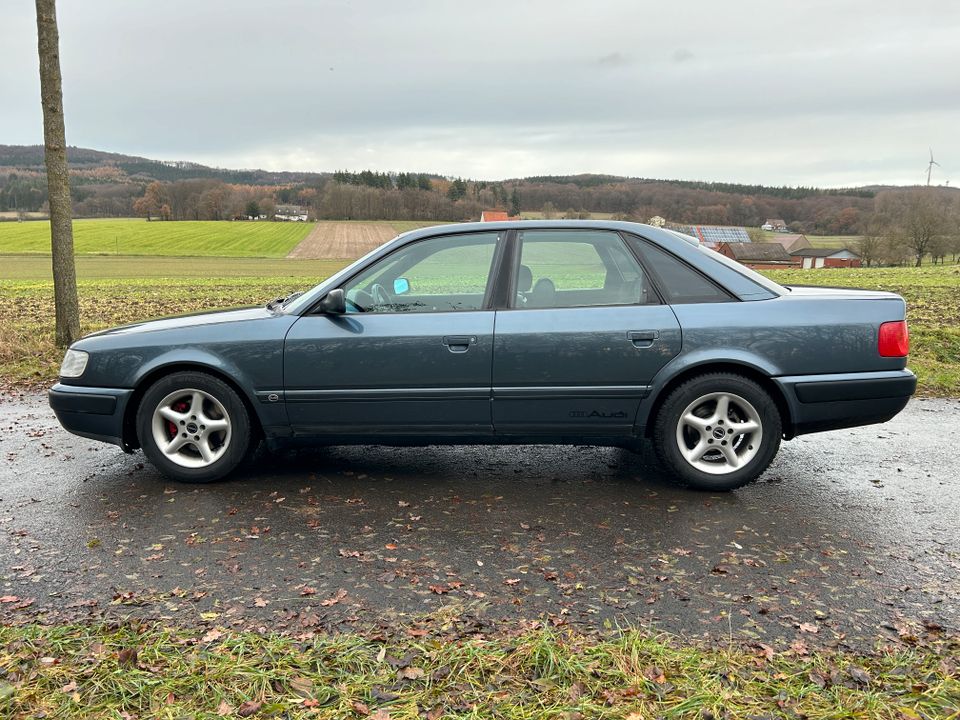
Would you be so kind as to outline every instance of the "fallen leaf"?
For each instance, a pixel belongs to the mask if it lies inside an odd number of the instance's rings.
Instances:
[[[202,642],[207,643],[215,641],[222,637],[223,632],[216,628],[213,628],[206,633],[202,638]]]
[[[217,709],[216,714],[221,717],[229,715],[233,713],[233,708],[230,704],[225,701],[221,701]]]
[[[18,602],[20,598],[14,595],[5,595],[0,598],[0,603],[11,603]]]
[[[814,623],[803,622],[799,624],[799,630],[806,633],[815,634],[819,632],[819,627]]]
[[[293,692],[300,697],[304,698],[308,698],[312,696],[315,688],[313,681],[308,678],[302,677],[298,677],[290,680],[290,687]]]
[[[368,716],[370,713],[368,706],[364,703],[359,701],[352,702],[352,709],[358,714],[364,716]]]
[[[379,709],[375,712],[369,716],[371,720],[391,720],[389,711],[383,709]]]
[[[316,589],[312,587],[306,586],[301,589],[300,596],[310,596],[316,594]]]
[[[341,588],[335,594],[335,595],[320,602],[321,605],[327,607],[331,606],[339,602],[346,597],[347,593],[345,590]]]
[[[415,680],[424,676],[424,670],[420,668],[411,666],[400,669],[397,676],[401,679],[410,680]]]
[[[71,693],[77,690],[77,684],[75,680],[72,680],[71,682],[61,688],[61,692],[66,693]]]
[[[259,711],[262,706],[262,702],[251,700],[250,701],[246,701],[240,705],[236,712],[239,717],[247,717],[252,715]]]
[[[124,648],[118,652],[118,662],[121,666],[126,665],[132,665],[136,663],[138,654],[137,650],[133,648]]]
[[[767,660],[772,660],[774,656],[774,651],[772,647],[766,644],[758,642],[753,645]]]
[[[859,684],[864,685],[869,685],[871,678],[868,672],[856,666],[850,666],[847,670],[848,673],[853,680]]]
[[[660,667],[652,666],[645,669],[643,674],[646,678],[655,683],[661,685],[666,683],[666,679],[663,671]]]

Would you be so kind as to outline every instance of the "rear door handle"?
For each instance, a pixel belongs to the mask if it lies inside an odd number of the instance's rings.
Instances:
[[[654,330],[645,330],[641,331],[627,331],[627,337],[633,344],[636,348],[644,348],[652,346],[658,338],[658,332]]]
[[[461,353],[465,352],[469,349],[470,345],[477,343],[477,336],[461,336],[444,336],[442,340],[443,344],[446,345],[450,352]]]

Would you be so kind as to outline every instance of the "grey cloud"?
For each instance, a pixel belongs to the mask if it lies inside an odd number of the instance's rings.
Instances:
[[[89,0],[59,3],[68,142],[166,159],[193,159],[222,165],[321,170],[336,168],[416,169],[493,178],[548,172],[599,172],[777,183],[913,182],[931,144],[946,173],[960,174],[960,101],[953,68],[960,66],[960,2],[932,0],[907,7],[891,0],[814,1],[789,5],[753,0],[737,3],[738,12],[716,2],[690,2],[654,7],[629,0],[604,0],[594,4],[496,0],[477,6],[433,0],[411,4],[372,0],[363,3],[279,1],[266,6],[252,0],[168,0],[160,14],[152,4]],[[0,143],[37,143],[41,137],[33,5],[19,2],[0,25]]]
[[[626,65],[630,62],[621,52],[617,51],[601,57],[597,62],[602,66],[617,67]]]

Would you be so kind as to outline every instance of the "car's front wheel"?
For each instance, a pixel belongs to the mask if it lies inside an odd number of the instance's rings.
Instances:
[[[775,402],[761,386],[748,378],[733,374],[715,373],[692,378],[672,391],[661,406],[656,418],[653,433],[653,443],[659,459],[683,485],[699,489],[720,491],[734,489],[752,482],[767,468],[779,449],[782,431],[781,417]]]
[[[151,463],[167,476],[180,481],[201,483],[219,479],[231,472],[244,458],[250,445],[251,427],[247,410],[237,393],[220,379],[201,372],[177,372],[161,378],[148,389],[140,404],[137,415],[137,430],[140,444]]]

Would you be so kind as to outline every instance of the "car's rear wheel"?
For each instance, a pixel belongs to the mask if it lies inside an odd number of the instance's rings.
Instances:
[[[147,390],[138,408],[137,427],[139,441],[148,459],[164,474],[179,481],[201,483],[219,479],[231,472],[244,458],[250,446],[251,432],[249,416],[242,400],[234,390],[220,379],[202,372],[177,372],[160,379]]]
[[[697,489],[721,491],[734,489],[752,482],[767,468],[779,449],[782,431],[781,418],[776,404],[767,392],[753,380],[734,374],[712,373],[694,377],[673,390],[661,406],[654,423],[653,444],[660,460],[682,484]]]

